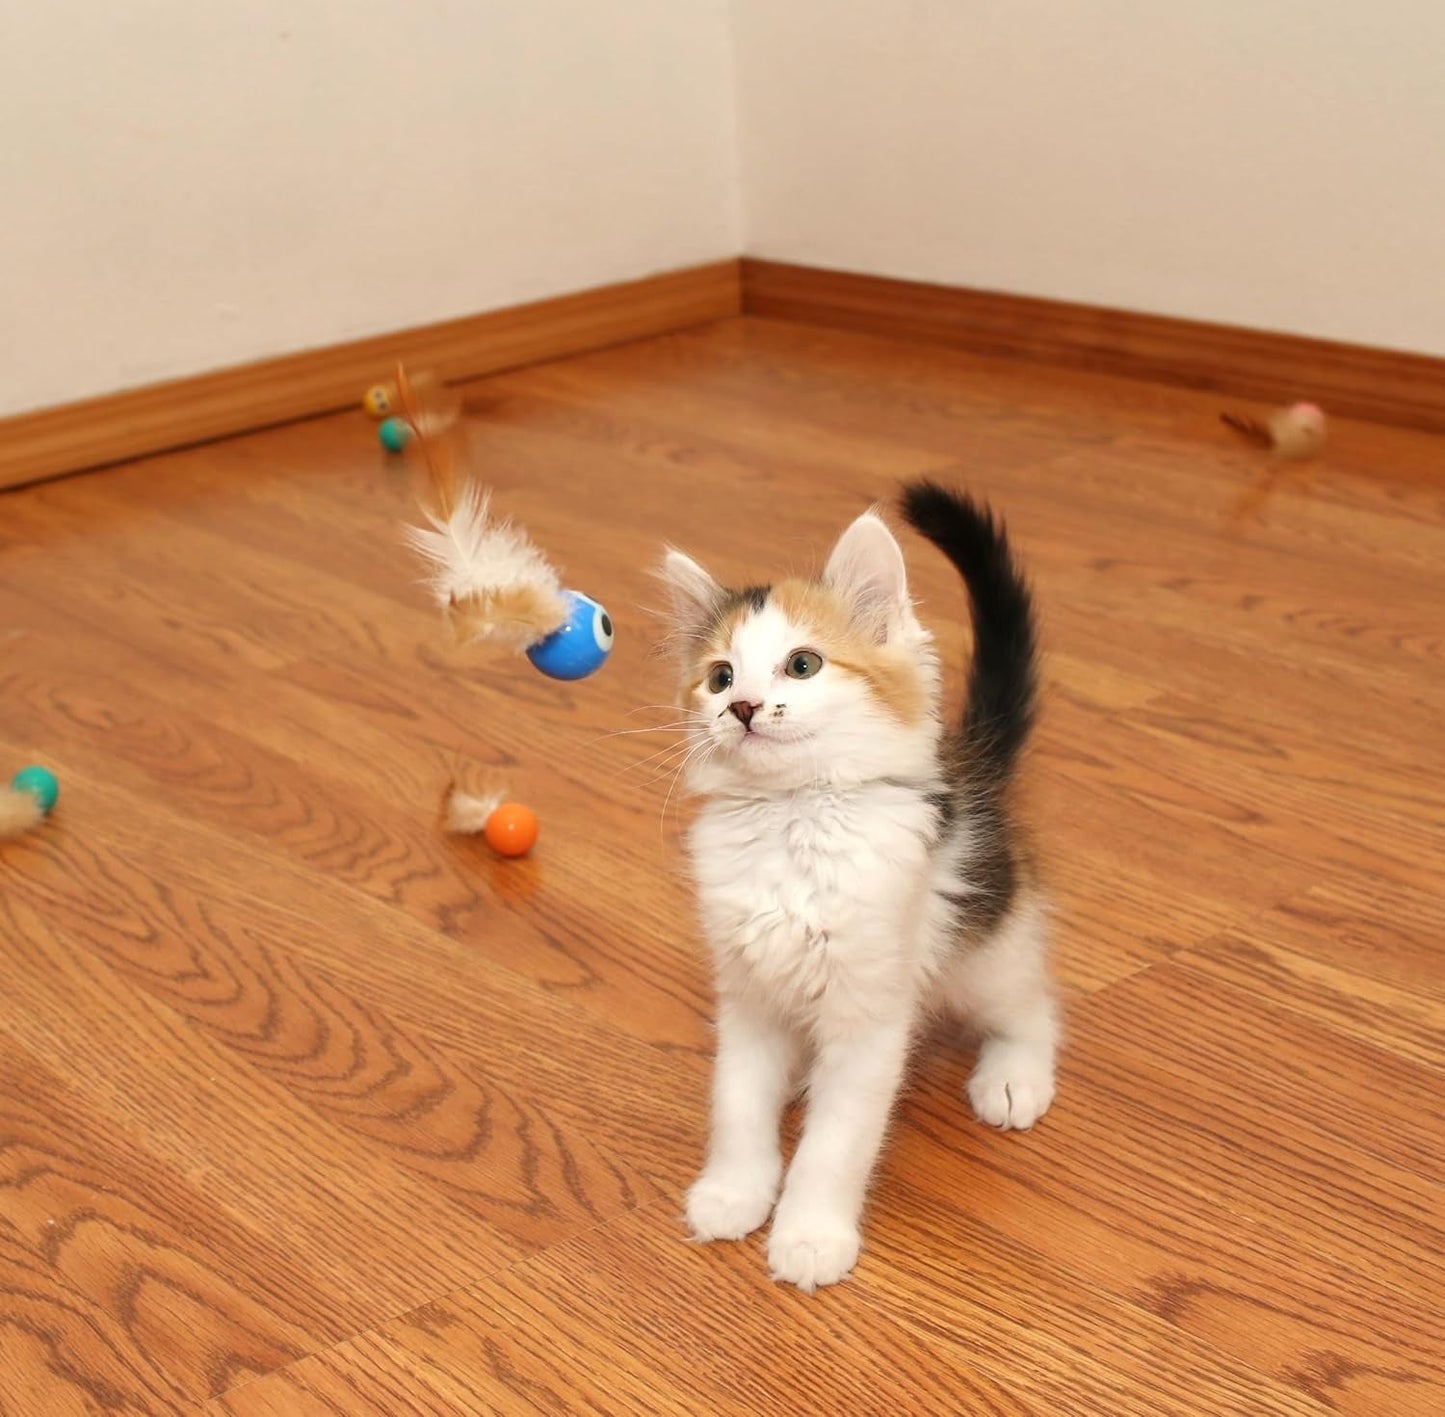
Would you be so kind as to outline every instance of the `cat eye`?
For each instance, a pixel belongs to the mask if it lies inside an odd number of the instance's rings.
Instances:
[[[785,666],[785,672],[789,677],[800,680],[813,677],[821,670],[824,661],[819,653],[809,650],[797,650],[790,655]]]
[[[732,668],[728,663],[722,662],[713,666],[707,678],[707,687],[712,694],[719,694],[731,687],[734,681],[734,676]]]

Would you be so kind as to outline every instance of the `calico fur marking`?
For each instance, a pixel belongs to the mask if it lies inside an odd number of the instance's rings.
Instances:
[[[915,616],[899,545],[877,514],[860,516],[838,539],[821,580],[729,591],[680,551],[665,559],[692,740],[685,780],[703,801],[688,842],[718,989],[718,1039],[708,1159],[686,1202],[689,1227],[699,1240],[737,1238],[774,1217],[767,1254],[774,1277],[808,1290],[845,1278],[858,1258],[864,1197],[921,1019],[939,1009],[969,1023],[983,1038],[968,1094],[978,1118],[999,1127],[1028,1128],[1053,1098],[1057,1016],[1045,963],[1044,905],[1018,836],[1008,790],[1035,713],[1036,651],[1031,597],[1001,526],[986,508],[935,484],[918,482],[903,492],[904,515],[956,565],[968,591],[976,647],[965,705],[951,728],[941,718],[939,665],[932,637]],[[780,1111],[801,1080],[807,1086],[808,1118],[786,1177],[779,1145]]]

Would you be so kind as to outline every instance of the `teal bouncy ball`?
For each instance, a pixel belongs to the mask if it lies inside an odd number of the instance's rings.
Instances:
[[[48,814],[55,806],[59,793],[58,780],[50,770],[41,766],[27,766],[16,773],[11,782],[12,789],[28,793],[37,800],[43,813]]]
[[[403,418],[393,416],[385,419],[378,425],[378,437],[383,447],[388,451],[394,453],[402,452],[411,439],[413,429]]]

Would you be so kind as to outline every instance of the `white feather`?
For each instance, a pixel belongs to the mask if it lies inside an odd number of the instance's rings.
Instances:
[[[0,841],[19,836],[37,826],[44,814],[37,797],[29,792],[0,787]]]
[[[427,583],[435,600],[444,611],[476,598],[529,588],[544,598],[556,598],[558,624],[566,620],[567,610],[557,572],[523,530],[509,522],[493,520],[489,514],[490,495],[471,485],[462,491],[449,519],[428,514],[429,527],[405,527],[406,540],[431,568]]]
[[[504,799],[504,794],[498,790],[482,795],[476,795],[453,789],[448,796],[444,817],[445,831],[456,834],[477,834],[484,831],[488,820]]]

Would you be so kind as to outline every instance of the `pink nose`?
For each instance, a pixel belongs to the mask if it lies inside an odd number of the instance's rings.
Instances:
[[[742,722],[745,727],[749,726],[754,715],[760,705],[743,701],[734,701],[729,706],[729,711]]]

